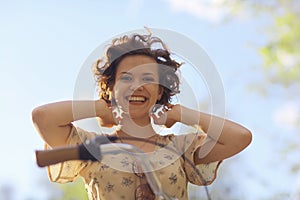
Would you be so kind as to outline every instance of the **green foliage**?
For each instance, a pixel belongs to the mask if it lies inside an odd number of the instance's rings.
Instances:
[[[285,1],[287,0],[264,1],[243,1],[235,0],[227,1],[225,0],[222,5],[230,10],[225,20],[230,20],[238,18],[243,18],[248,15],[255,18],[259,17],[268,18],[269,22],[265,27],[268,31],[267,35],[269,38],[266,45],[260,48],[259,47],[259,52],[262,57],[264,65],[260,67],[268,83],[273,84],[278,84],[287,87],[295,84],[300,86],[300,8],[300,4],[299,0],[293,0]]]
[[[83,180],[81,179],[83,178],[79,178],[74,182],[65,184],[61,184],[58,186],[62,189],[63,193],[62,197],[58,200],[88,200],[87,192],[86,192]]]
[[[271,83],[279,83],[285,86],[289,86],[292,84],[300,84],[300,22],[297,18],[297,13],[287,12],[283,15],[275,18],[275,24],[272,28],[271,41],[264,47],[260,48],[260,53],[264,60],[264,71]]]

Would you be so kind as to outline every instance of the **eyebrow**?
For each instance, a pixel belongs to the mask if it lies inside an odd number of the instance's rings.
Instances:
[[[132,73],[128,72],[124,71],[126,72],[120,72],[120,74],[130,74]]]
[[[155,74],[150,72],[147,72],[143,73],[143,75],[153,75]]]
[[[150,72],[146,72],[141,75],[154,75],[154,73]],[[132,73],[124,71],[125,72],[120,72],[120,74],[127,74],[132,75]]]

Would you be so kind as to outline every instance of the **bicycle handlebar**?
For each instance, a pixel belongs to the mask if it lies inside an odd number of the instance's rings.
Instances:
[[[66,161],[75,160],[95,160],[90,153],[87,157],[87,149],[89,149],[89,145],[85,150],[82,145],[76,145],[78,146],[73,146],[57,148],[48,150],[36,150],[36,157],[37,163],[39,167],[43,167],[55,164]],[[161,199],[168,200],[175,200],[171,197],[164,192],[163,193],[162,187],[159,180],[151,167],[149,161],[141,156],[134,156],[140,162],[142,167],[145,172],[147,179],[156,196],[160,197]],[[125,144],[119,144],[113,143],[115,144],[106,144],[98,145],[98,154],[100,158],[102,155],[123,152],[130,154],[135,153],[144,153],[139,149],[133,145]],[[85,157],[85,159],[81,158]],[[92,149],[95,150],[95,148]],[[88,145],[90,144],[85,144]]]
[[[43,167],[55,164],[62,162],[73,160],[84,160],[99,161],[102,159],[102,155],[109,154],[114,154],[124,152],[131,155],[135,153],[135,157],[140,163],[144,171],[148,181],[155,194],[162,199],[167,200],[175,200],[163,191],[159,180],[153,170],[150,162],[142,156],[138,156],[137,153],[145,153],[138,148],[132,145],[119,143],[110,143],[118,139],[117,137],[105,136],[96,136],[93,140],[89,140],[79,145],[73,146],[60,147],[52,149],[46,150],[35,150],[36,157],[36,161],[39,167]],[[186,161],[193,167],[195,168],[201,179],[204,179],[201,175],[188,159]],[[208,200],[212,200],[211,199],[207,188],[205,184],[205,188]],[[144,139],[137,138],[134,140],[140,140],[144,141]],[[157,144],[155,145],[164,146],[161,144]]]

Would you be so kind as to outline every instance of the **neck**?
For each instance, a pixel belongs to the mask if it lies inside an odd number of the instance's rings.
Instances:
[[[122,120],[121,127],[117,132],[118,135],[121,136],[133,137],[142,138],[147,138],[151,137],[156,134],[150,122],[150,118],[149,117],[146,124],[145,119],[143,122],[140,120],[135,120],[128,117],[124,117]]]

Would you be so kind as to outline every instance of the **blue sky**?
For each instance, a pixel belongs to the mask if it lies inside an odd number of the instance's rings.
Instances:
[[[205,49],[218,70],[222,79],[225,90],[227,116],[231,119],[241,123],[250,129],[254,134],[252,146],[235,158],[229,160],[222,165],[229,165],[235,172],[232,180],[238,185],[240,195],[245,195],[250,199],[255,199],[254,192],[262,198],[271,194],[278,190],[287,190],[292,193],[295,189],[295,184],[291,187],[283,187],[279,182],[289,184],[297,179],[299,175],[292,178],[287,168],[278,161],[270,160],[270,154],[276,152],[276,156],[285,162],[294,163],[294,151],[287,157],[280,154],[280,149],[284,147],[284,143],[289,142],[297,130],[288,124],[300,115],[294,113],[300,108],[294,101],[281,98],[265,98],[252,91],[247,90],[248,86],[261,78],[259,71],[253,69],[263,64],[255,49],[268,42],[268,37],[262,33],[261,28],[269,19],[257,18],[239,19],[225,23],[218,23],[219,11],[213,17],[205,12],[198,14],[197,6],[177,7],[169,1],[164,0],[150,1],[135,0],[129,1],[112,1],[108,2],[92,1],[85,2],[77,0],[73,1],[26,1],[16,0],[8,1],[0,0],[0,68],[1,110],[0,115],[2,139],[0,141],[2,162],[0,173],[0,187],[2,183],[14,184],[16,192],[16,199],[22,199],[32,193],[32,187],[46,169],[37,168],[34,158],[34,150],[43,148],[43,143],[34,129],[31,120],[31,112],[34,107],[42,104],[61,100],[72,99],[76,79],[83,63],[93,50],[105,41],[118,34],[137,29],[141,29],[145,26],[156,28],[167,29],[180,33],[188,37]],[[291,119],[287,120],[286,124],[278,124],[281,115],[290,112]],[[229,177],[223,174],[216,182],[216,187],[225,181],[219,179]],[[275,174],[280,181],[273,181]],[[273,141],[275,133],[277,141]],[[256,191],[264,191],[260,195]]]

